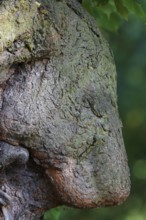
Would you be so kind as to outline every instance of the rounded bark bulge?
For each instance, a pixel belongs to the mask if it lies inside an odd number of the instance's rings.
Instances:
[[[117,102],[116,79],[116,72],[114,60],[108,44],[97,27],[93,19],[86,13],[78,2],[74,0],[62,0],[24,1],[13,0],[8,3],[3,2],[0,6],[0,20],[4,21],[0,27],[1,38],[3,43],[0,54],[0,140],[9,144],[16,148],[20,146],[27,149],[30,155],[28,162],[33,161],[33,167],[35,162],[43,171],[53,186],[59,200],[59,204],[65,204],[71,206],[82,208],[90,208],[104,206],[110,206],[122,203],[126,199],[129,194],[130,188],[129,170],[127,162],[127,157],[123,141],[121,125],[119,118]],[[1,32],[5,29],[4,36]],[[51,187],[46,185],[49,191]],[[2,4],[6,4],[4,8]]]

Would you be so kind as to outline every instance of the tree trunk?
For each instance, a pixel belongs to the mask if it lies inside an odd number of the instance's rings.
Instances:
[[[0,194],[1,216],[3,215],[5,220],[23,220],[40,219],[44,211],[63,204],[80,208],[89,208],[119,204],[127,198],[130,190],[129,170],[127,163],[127,158],[123,142],[117,105],[115,65],[108,45],[97,28],[94,21],[82,8],[78,0],[43,0],[39,1],[31,0],[7,0],[0,3],[0,37],[1,41],[0,48],[0,171]]]

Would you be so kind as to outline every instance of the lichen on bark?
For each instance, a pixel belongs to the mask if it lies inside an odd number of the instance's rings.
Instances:
[[[0,186],[5,188],[5,193],[12,197],[12,205],[8,204],[8,209],[15,220],[17,215],[22,220],[22,210],[27,210],[23,212],[24,219],[35,219],[46,209],[62,204],[82,208],[89,208],[119,204],[127,198],[130,188],[129,171],[127,163],[127,158],[122,138],[121,125],[118,113],[116,89],[116,73],[114,61],[108,45],[92,18],[85,12],[77,1],[69,0],[63,1],[52,0],[36,2],[28,0],[24,1],[2,1],[0,8],[0,20],[3,21],[0,30],[1,41],[0,66],[0,139],[1,158],[5,157],[3,151],[10,152],[7,160],[1,160],[3,169],[0,181]],[[26,148],[30,156],[27,160],[23,169],[18,169],[20,154],[12,148],[21,150],[23,156]],[[31,201],[37,200],[37,196],[33,194],[27,183],[28,176],[33,189],[39,188],[38,203],[33,202],[33,210],[31,205]],[[20,176],[14,185],[9,170],[15,175]],[[23,197],[30,193],[30,202]],[[3,184],[5,176],[7,183]],[[10,167],[13,163],[13,172]],[[24,187],[22,181],[26,182]],[[14,194],[9,189],[13,189]],[[6,163],[2,161],[11,161]],[[19,204],[18,200],[23,202]]]

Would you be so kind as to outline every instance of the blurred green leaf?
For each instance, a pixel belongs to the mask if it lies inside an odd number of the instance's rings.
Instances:
[[[146,15],[143,9],[141,4],[137,3],[135,3],[134,11],[136,15],[138,15],[140,17],[144,18]]]
[[[127,8],[129,11],[130,12],[134,11],[135,5],[135,1],[133,0],[124,0],[122,1],[125,7],[127,7]]]
[[[53,209],[52,209],[45,213],[44,218],[44,220],[59,220],[61,213],[63,208],[62,207],[58,207]]]
[[[100,5],[104,5],[108,3],[110,1],[108,0],[94,0],[96,1],[98,6]]]
[[[140,1],[140,3],[135,0],[83,0],[83,6],[97,19],[98,25],[105,29],[112,31],[116,31],[120,26],[124,20],[128,20],[130,14],[133,14],[143,19],[145,19],[146,17],[146,10],[143,9],[144,2]],[[118,18],[116,21],[114,20],[117,18]]]
[[[146,160],[137,160],[135,164],[134,163],[133,172],[135,177],[139,179],[145,179],[146,181],[146,170],[143,168],[146,167]]]
[[[129,12],[127,8],[123,5],[122,1],[120,1],[114,0],[117,10],[120,14],[122,17],[123,15],[123,19],[124,17],[127,21],[128,20],[128,16]]]

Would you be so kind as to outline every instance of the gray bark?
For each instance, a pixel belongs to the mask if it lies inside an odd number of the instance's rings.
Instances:
[[[1,40],[0,51],[0,204],[5,220],[27,219],[40,219],[44,211],[63,204],[80,208],[90,208],[116,205],[122,203],[129,194],[130,188],[129,171],[127,163],[127,158],[124,146],[118,112],[116,89],[116,73],[114,61],[108,45],[92,18],[85,12],[76,0],[50,0],[36,1],[9,0],[0,2],[0,36]]]

